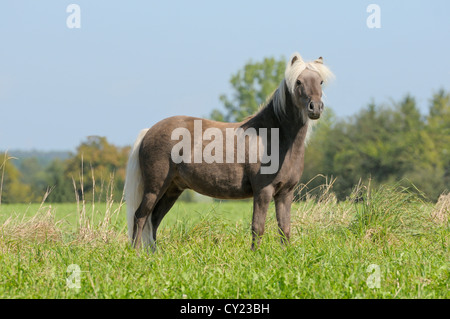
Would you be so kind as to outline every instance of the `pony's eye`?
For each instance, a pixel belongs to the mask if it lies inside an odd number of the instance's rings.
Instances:
[[[297,85],[301,85],[301,81],[299,80],[297,80],[296,83]]]
[[[323,81],[321,81],[320,84],[321,86],[323,83]]]

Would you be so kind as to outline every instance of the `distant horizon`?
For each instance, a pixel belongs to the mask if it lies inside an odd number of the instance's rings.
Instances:
[[[7,152],[8,154],[21,153],[43,153],[47,154],[56,153],[62,153],[60,154],[66,153],[70,153],[73,151],[67,150],[44,150],[32,149],[28,150],[18,149],[12,149],[10,150],[0,150],[1,153]]]
[[[118,145],[109,140],[107,136],[103,135],[88,134],[80,140],[78,144],[71,149],[58,149],[36,148],[27,149],[25,148],[0,149],[0,153],[8,152],[10,154],[19,152],[28,153],[36,152],[41,153],[72,153],[76,152],[76,148],[82,143],[90,136],[99,136],[106,137],[109,143],[115,146],[121,148],[133,146],[134,140],[130,141],[130,143],[125,145]],[[440,90],[446,88],[442,87],[435,90],[431,93],[429,98],[426,102],[426,108],[421,108],[415,96],[409,93],[405,93],[399,100],[394,100],[391,98],[387,101],[378,103],[376,102],[374,103],[378,106],[386,106],[391,107],[393,102],[399,102],[408,95],[416,99],[416,104],[423,117],[428,113],[430,105],[429,104],[432,96]],[[363,106],[352,114],[349,116],[356,115],[362,111],[370,105],[375,100],[372,98]],[[342,116],[338,115],[334,109],[329,106],[325,106],[325,111],[330,108],[336,115],[336,119],[341,120],[348,116]],[[182,115],[187,115],[185,114],[179,114]]]

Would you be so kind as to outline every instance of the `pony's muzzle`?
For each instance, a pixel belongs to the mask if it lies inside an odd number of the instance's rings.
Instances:
[[[320,102],[310,101],[307,108],[309,118],[314,120],[319,119],[323,110],[324,106],[323,102],[319,101]]]

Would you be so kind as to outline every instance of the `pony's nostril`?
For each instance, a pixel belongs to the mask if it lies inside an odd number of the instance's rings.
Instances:
[[[313,112],[314,110],[314,106],[313,102],[310,102],[308,105],[308,111]]]

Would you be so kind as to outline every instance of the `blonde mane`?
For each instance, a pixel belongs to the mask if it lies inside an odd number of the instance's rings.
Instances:
[[[273,100],[274,112],[279,119],[285,114],[286,100],[286,87],[291,95],[293,95],[298,76],[306,69],[318,72],[325,84],[335,77],[328,67],[324,65],[321,57],[315,61],[305,62],[302,58],[299,53],[295,52],[291,57],[288,62],[285,72],[285,76],[278,87],[271,96],[271,100]]]

